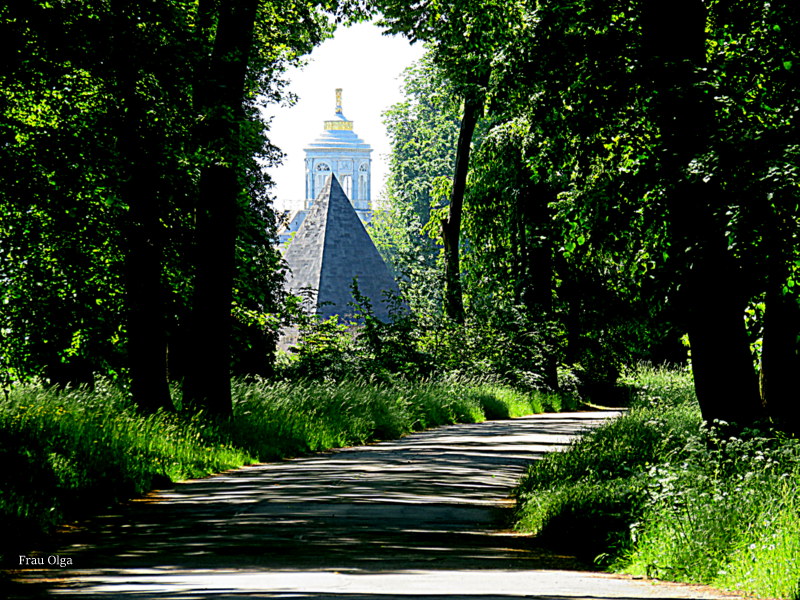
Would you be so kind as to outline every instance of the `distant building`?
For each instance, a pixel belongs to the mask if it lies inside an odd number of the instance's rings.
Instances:
[[[354,279],[358,281],[359,292],[370,300],[374,315],[383,320],[389,317],[390,305],[386,300],[386,292],[399,295],[398,286],[388,269],[335,175],[328,173],[326,181],[303,223],[286,250],[284,257],[289,268],[285,288],[290,293],[299,294],[308,289],[313,290],[312,307],[316,313],[326,318],[333,316],[346,317],[354,312],[349,304],[353,301],[351,289]]]
[[[371,158],[372,148],[355,134],[352,122],[343,115],[342,100],[342,88],[337,88],[335,114],[332,119],[324,121],[324,129],[320,136],[305,148],[305,196],[303,209],[284,213],[284,222],[279,229],[279,242],[286,243],[299,228],[326,183],[329,176],[334,174],[363,224],[368,224],[372,217],[371,192]]]

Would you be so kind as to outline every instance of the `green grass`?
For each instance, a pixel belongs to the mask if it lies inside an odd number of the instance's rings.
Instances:
[[[682,581],[707,583],[769,597],[797,598],[800,577],[800,502],[796,486],[800,476],[800,446],[799,441],[765,436],[758,432],[746,432],[743,437],[720,439],[713,430],[707,431],[687,445],[679,460],[670,460],[652,468],[649,473],[646,511],[638,532],[635,548],[626,559],[626,571]]]
[[[57,391],[32,387],[12,389],[8,400],[0,404],[0,510],[7,541],[17,536],[47,531],[67,516],[93,510],[167,482],[201,476],[244,464],[252,459],[246,452],[223,442],[215,431],[199,419],[180,419],[173,415],[161,414],[143,417],[135,412],[122,393],[112,388],[89,392],[77,390]]]
[[[633,406],[626,415],[593,431],[573,443],[566,452],[550,455],[533,465],[518,488],[518,529],[538,533],[543,540],[576,552],[618,571],[679,581],[705,583],[767,597],[796,598],[800,597],[800,496],[796,490],[800,474],[800,443],[796,440],[756,431],[744,432],[740,438],[723,438],[702,423],[687,373],[642,367],[626,375],[625,382],[636,390]]]
[[[65,520],[88,513],[171,482],[199,477],[250,463],[401,436],[407,433],[444,424],[519,416],[558,406],[557,398],[524,394],[503,386],[484,383],[438,382],[383,384],[351,381],[340,383],[234,383],[234,416],[230,421],[214,427],[203,418],[161,413],[145,417],[138,414],[120,390],[100,385],[95,392],[18,387],[0,405],[0,521],[6,542],[43,535]]]

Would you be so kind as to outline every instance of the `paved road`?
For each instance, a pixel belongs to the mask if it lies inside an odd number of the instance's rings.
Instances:
[[[540,415],[522,419],[445,427],[389,442],[245,468],[206,479],[184,483],[95,519],[59,539],[59,546],[41,552],[70,559],[72,567],[25,570],[16,574],[21,586],[12,588],[14,598],[38,594],[60,598],[187,600],[223,599],[364,600],[411,600],[430,597],[439,600],[510,600],[520,597],[559,600],[570,598],[615,599],[653,598],[668,599],[724,597],[707,589],[656,583],[582,571],[576,560],[537,549],[532,538],[515,535],[504,528],[512,505],[507,496],[531,460],[564,446],[573,435],[609,416],[608,412]]]

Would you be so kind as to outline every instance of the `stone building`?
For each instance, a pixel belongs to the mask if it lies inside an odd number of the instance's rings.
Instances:
[[[323,317],[339,316],[346,320],[352,313],[352,285],[355,278],[361,294],[370,300],[375,316],[384,320],[388,319],[390,306],[386,299],[386,293],[399,295],[398,287],[335,174],[329,173],[320,192],[308,211],[307,216],[286,250],[284,257],[290,270],[285,287],[289,293],[299,294],[306,290],[312,290],[312,308]]]

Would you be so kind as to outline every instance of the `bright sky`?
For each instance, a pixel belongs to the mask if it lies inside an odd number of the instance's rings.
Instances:
[[[423,48],[419,43],[412,45],[402,36],[382,36],[381,29],[370,23],[360,23],[347,28],[340,27],[333,38],[325,41],[313,51],[307,65],[301,69],[294,69],[287,74],[291,90],[300,98],[296,105],[290,108],[270,107],[267,113],[274,115],[270,133],[270,140],[287,155],[282,166],[268,170],[276,183],[273,190],[277,198],[277,208],[300,208],[305,193],[304,180],[304,147],[315,139],[323,130],[323,120],[332,119],[335,111],[335,88],[343,88],[343,111],[345,116],[354,123],[354,132],[373,148],[372,158],[373,204],[381,197],[387,169],[389,142],[381,115],[389,106],[401,100],[402,71],[422,56]]]

